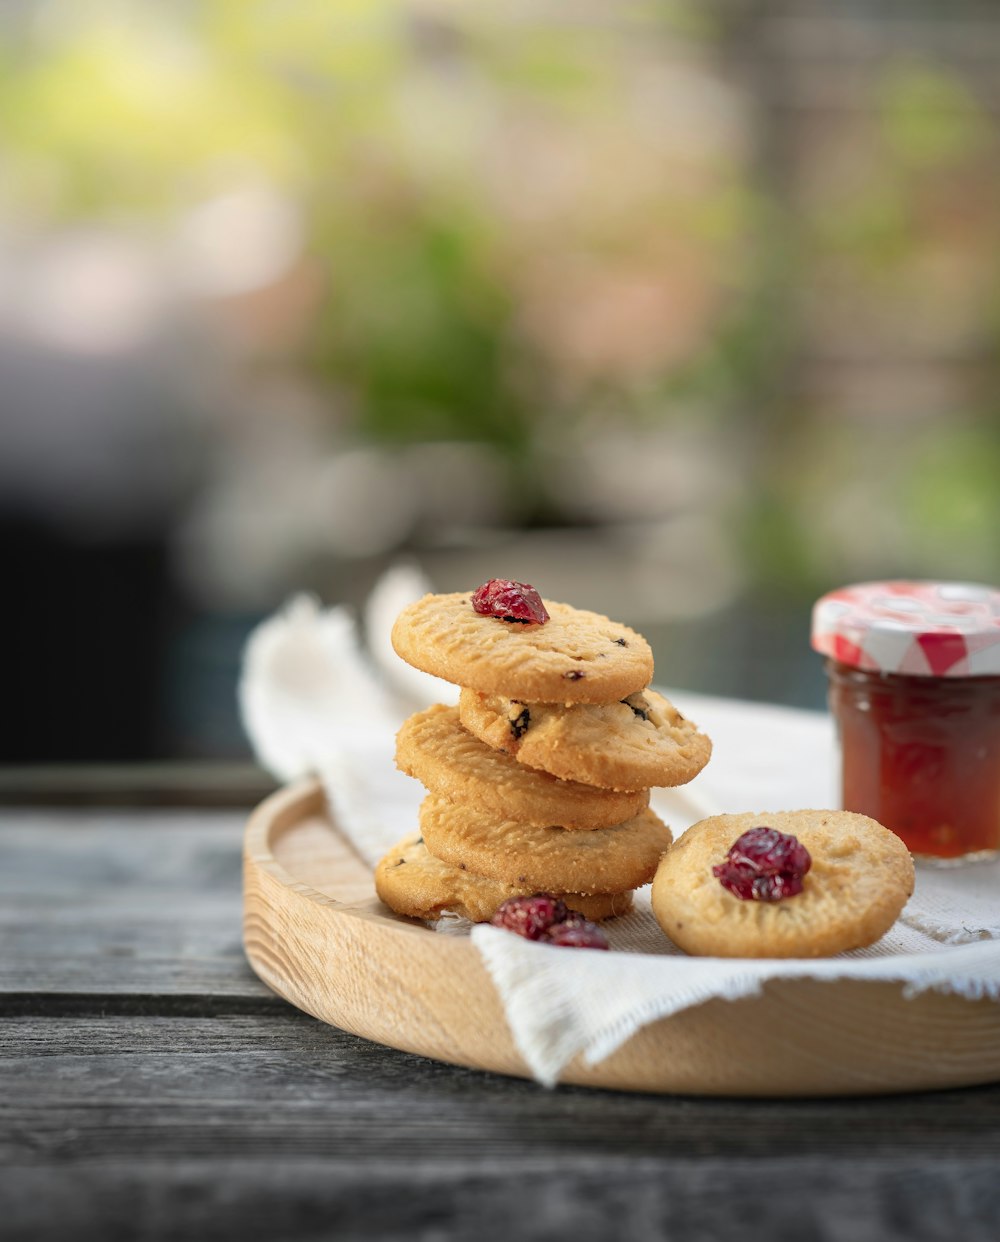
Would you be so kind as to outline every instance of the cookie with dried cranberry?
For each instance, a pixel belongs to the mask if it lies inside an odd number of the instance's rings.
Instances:
[[[431,794],[420,806],[420,827],[428,851],[444,862],[505,883],[546,891],[613,892],[640,887],[652,878],[662,853],[671,845],[672,831],[648,808],[620,825],[581,833],[558,826],[533,826],[475,806],[459,806]]]
[[[804,810],[792,812],[731,814],[709,818],[691,826],[661,860],[652,885],[652,908],[659,925],[675,944],[689,954],[749,958],[815,958],[872,945],[891,928],[913,891],[914,870],[910,854],[897,836],[872,819],[850,812]]]
[[[538,825],[558,823],[571,829],[592,830],[627,821],[648,805],[649,791],[622,791],[598,789],[581,783],[561,780],[551,775],[525,767],[508,754],[490,748],[462,727],[457,708],[438,705],[409,717],[397,734],[396,763],[403,772],[418,779],[430,791],[457,804],[470,804],[499,816]]]
[[[560,777],[604,788],[632,790],[685,784],[700,772],[711,756],[711,740],[689,721],[665,697],[647,688],[617,703],[599,705],[530,703],[500,695],[487,695],[463,688],[458,707],[462,725],[487,745],[513,755],[521,764]]]
[[[420,836],[415,833],[406,837],[389,851],[376,867],[375,884],[378,897],[397,913],[424,920],[435,920],[445,913],[455,913],[474,922],[488,922],[504,902],[511,898],[532,895],[537,889],[486,878],[447,864],[429,854]],[[611,893],[585,894],[572,892],[555,894],[570,909],[591,920],[602,920],[627,913],[633,907],[631,890]]]
[[[410,665],[451,682],[489,694],[503,694],[529,701],[564,703],[613,703],[647,686],[653,674],[653,657],[647,641],[633,630],[596,613],[545,600],[537,607],[519,607],[509,592],[498,614],[478,612],[472,602],[484,589],[474,592],[428,595],[404,609],[393,626],[392,641],[396,653]],[[545,620],[528,619],[543,612]]]

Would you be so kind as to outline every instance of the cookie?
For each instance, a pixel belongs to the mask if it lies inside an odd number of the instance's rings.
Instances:
[[[401,770],[422,782],[428,790],[455,803],[469,804],[499,816],[538,825],[558,824],[571,829],[598,829],[630,819],[648,805],[648,792],[601,790],[585,784],[561,780],[546,773],[526,768],[507,754],[490,748],[460,726],[458,708],[438,705],[409,717],[397,734],[396,763]]]
[[[431,794],[420,806],[420,829],[429,852],[442,861],[504,883],[526,886],[533,891],[569,891],[589,893],[608,893],[639,887],[651,880],[663,851],[668,848],[673,838],[669,828],[648,808],[621,825],[582,833],[555,826],[537,827],[470,806],[459,806]]]
[[[689,782],[708,763],[712,748],[710,739],[684,718],[665,697],[647,688],[618,703],[599,705],[564,705],[529,702],[463,689],[459,701],[461,725],[489,746],[506,751],[524,765],[558,777],[604,788],[635,791],[653,786],[676,786]]]
[[[653,674],[653,657],[647,641],[636,632],[601,615],[544,600],[550,619],[543,624],[525,624],[477,614],[471,604],[471,592],[429,595],[405,608],[392,629],[392,644],[399,657],[416,668],[486,694],[502,694],[531,701],[565,703],[613,703],[647,686]]]
[[[445,863],[430,855],[418,834],[411,834],[395,846],[378,864],[375,874],[376,891],[380,899],[397,913],[425,920],[434,920],[446,912],[456,913],[474,922],[487,922],[502,903],[510,897],[530,895],[540,890],[529,886],[508,884],[476,875]],[[596,894],[558,893],[570,908],[593,920],[601,920],[626,913],[632,908],[632,891]]]
[[[652,885],[652,908],[659,925],[676,945],[690,954],[729,957],[811,958],[830,955],[873,944],[892,926],[913,890],[914,868],[908,851],[897,836],[870,818],[850,812],[804,810],[792,812],[730,814],[705,819],[688,829],[661,861]],[[728,892],[713,874],[713,866],[723,863],[732,844],[748,829],[765,826],[796,837],[813,859],[800,893],[773,901],[744,900]]]

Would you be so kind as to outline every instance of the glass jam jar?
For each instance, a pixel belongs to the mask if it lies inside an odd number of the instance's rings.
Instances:
[[[972,584],[895,581],[855,585],[831,593],[818,600],[813,612],[812,646],[827,657],[830,708],[841,740],[843,809],[867,814],[897,833],[916,856],[939,862],[991,858],[1000,853],[1000,590]]]

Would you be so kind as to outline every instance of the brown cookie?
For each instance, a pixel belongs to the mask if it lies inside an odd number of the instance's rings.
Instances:
[[[712,741],[679,713],[665,697],[647,688],[618,703],[599,705],[530,703],[500,695],[486,695],[463,688],[459,702],[461,724],[487,745],[513,755],[520,763],[564,779],[610,789],[639,790],[654,786],[677,786],[692,780],[709,761]]]
[[[428,851],[443,861],[502,882],[541,891],[570,891],[590,893],[606,893],[636,888],[648,882],[655,872],[660,856],[673,840],[670,830],[649,808],[618,826],[580,833],[557,826],[539,827],[507,819],[476,807],[456,805],[431,794],[421,805],[420,826]]]
[[[422,782],[428,790],[457,804],[468,804],[502,817],[539,825],[558,824],[571,829],[597,829],[628,820],[648,805],[648,790],[635,792],[597,789],[588,785],[567,781],[522,766],[513,758],[484,744],[460,726],[458,708],[438,705],[409,717],[397,734],[396,759],[398,768]]]
[[[410,665],[451,682],[490,694],[505,694],[528,701],[570,703],[601,703],[617,701],[647,685],[653,674],[653,657],[646,640],[632,630],[601,615],[545,600],[550,619],[543,624],[525,624],[477,614],[470,603],[472,592],[429,595],[403,610],[392,629],[392,643],[398,655]]]
[[[690,827],[662,859],[653,882],[651,897],[654,916],[674,944],[690,954],[729,957],[811,958],[831,955],[873,944],[892,926],[914,888],[914,867],[908,851],[897,836],[870,818],[849,812],[805,810],[795,812],[730,814],[709,818]],[[797,837],[813,859],[800,893],[771,902],[741,899],[725,889],[712,868],[724,862],[731,846],[747,830],[761,825]]]
[[[418,834],[411,834],[395,846],[378,864],[375,874],[376,891],[380,899],[397,913],[424,920],[434,920],[446,912],[457,914],[474,922],[487,922],[503,902],[511,897],[531,895],[540,890],[529,886],[507,884],[483,877],[447,864],[429,854]],[[592,920],[601,920],[626,913],[632,908],[632,892],[624,891],[598,894],[560,893],[567,906]]]

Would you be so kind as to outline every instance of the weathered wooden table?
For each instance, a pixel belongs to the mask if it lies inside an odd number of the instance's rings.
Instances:
[[[631,1095],[571,1088],[546,1091],[531,1083],[457,1069],[376,1046],[310,1019],[269,993],[244,963],[240,935],[240,845],[245,813],[218,806],[233,797],[247,805],[263,788],[261,781],[191,782],[191,774],[104,772],[81,782],[63,774],[0,774],[0,1100],[0,1237],[14,1239],[391,1239],[620,1238],[846,1240],[853,1242],[936,1239],[993,1242],[1000,1236],[1000,1085],[927,1095],[822,1101],[744,1101]],[[166,806],[196,797],[201,810]]]

